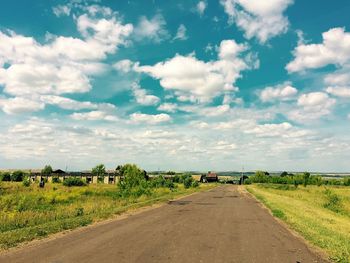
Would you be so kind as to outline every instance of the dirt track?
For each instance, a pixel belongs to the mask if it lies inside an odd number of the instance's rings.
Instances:
[[[254,199],[238,191],[236,186],[225,186],[216,188],[210,191],[197,194],[170,203],[164,206],[133,215],[127,218],[88,228],[81,231],[74,231],[56,239],[45,241],[33,246],[28,246],[0,255],[0,262],[85,262],[191,262],[235,262],[239,263],[250,262],[266,262],[271,263],[294,262],[326,262],[310,251],[304,243],[294,236],[282,226]]]

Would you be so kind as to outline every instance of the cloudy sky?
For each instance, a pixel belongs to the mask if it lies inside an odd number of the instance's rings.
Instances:
[[[89,169],[98,163],[104,163],[109,169],[126,162],[136,163],[146,169],[203,170],[252,170],[256,169],[302,171],[350,171],[350,1],[288,0],[180,0],[174,1],[152,0],[104,0],[98,1],[76,0],[48,0],[26,1],[1,0],[0,8],[0,168],[37,168],[47,164],[68,170]]]

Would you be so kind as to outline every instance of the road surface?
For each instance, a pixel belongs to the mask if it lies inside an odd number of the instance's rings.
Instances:
[[[238,190],[238,186],[222,186],[207,192],[198,193],[176,201],[172,201],[163,206],[132,215],[126,218],[68,233],[57,238],[47,240],[34,245],[25,246],[0,255],[0,262],[52,262],[56,263],[67,262],[77,263],[82,262],[179,262],[183,263],[188,262],[235,262],[239,263],[252,262],[282,263],[287,262],[326,262],[317,255],[309,250],[304,243],[293,235],[281,225],[254,199]]]

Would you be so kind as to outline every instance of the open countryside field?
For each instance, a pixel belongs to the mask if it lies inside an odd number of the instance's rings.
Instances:
[[[350,191],[349,187],[341,186],[309,186],[305,187],[301,186],[297,188],[291,185],[257,184],[252,185],[247,185],[246,189],[269,208],[274,216],[280,218],[312,244],[320,248],[327,253],[332,261],[339,262],[350,262]]]
[[[214,185],[201,185],[195,188],[191,187],[186,189],[183,184],[175,184],[174,188],[159,186],[153,188],[139,194],[135,192],[131,195],[122,195],[120,190],[117,185],[91,184],[87,186],[76,187],[68,187],[61,184],[47,183],[44,188],[40,188],[37,183],[25,188],[22,183],[10,182],[2,182],[0,186],[0,248],[5,249],[16,245],[22,242],[44,237],[50,234],[87,225],[97,221],[111,217],[131,209],[166,201],[187,194],[212,188]]]

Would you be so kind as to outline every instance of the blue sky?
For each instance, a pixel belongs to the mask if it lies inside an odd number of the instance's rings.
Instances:
[[[104,163],[109,169],[126,162],[136,163],[149,170],[240,170],[243,165],[246,170],[258,169],[300,171],[350,171],[350,139],[350,2],[346,0],[328,1],[275,0],[267,1],[254,0],[160,1],[86,1],[82,0],[16,1],[3,0],[0,6],[0,168],[39,168],[48,163],[57,168],[88,169],[99,163]]]

